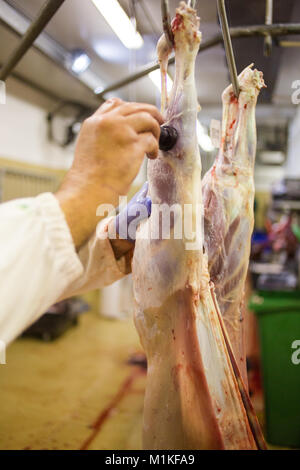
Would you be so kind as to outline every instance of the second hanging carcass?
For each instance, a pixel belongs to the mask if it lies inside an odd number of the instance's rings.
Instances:
[[[223,108],[222,132],[219,153],[213,166],[205,176],[202,183],[203,191],[205,247],[208,256],[208,262],[210,277],[214,284],[216,296],[243,380],[247,385],[247,379],[243,306],[244,296],[244,288],[249,261],[251,239],[254,223],[254,167],[256,151],[256,130],[255,109],[258,95],[261,88],[265,86],[262,73],[249,66],[238,77],[240,89],[239,98],[235,97],[231,84],[224,92],[222,97]]]

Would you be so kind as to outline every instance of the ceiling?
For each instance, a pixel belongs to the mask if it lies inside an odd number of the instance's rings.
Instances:
[[[96,9],[90,0],[66,0],[47,27],[45,32],[68,51],[79,47],[85,49],[92,59],[91,69],[104,85],[109,85],[149,62],[155,60],[155,44],[162,30],[161,23],[160,0],[135,0],[136,8],[137,26],[145,41],[143,48],[135,53],[127,50],[121,43]],[[234,40],[234,47],[236,52],[238,69],[256,60],[261,65],[267,76],[270,89],[268,97],[265,101],[280,105],[291,106],[291,83],[299,78],[299,70],[300,48],[280,48],[274,44],[273,55],[268,59],[263,59],[263,39]],[[45,89],[59,98],[79,101],[95,107],[98,101],[93,92],[62,68],[36,49],[32,48],[17,66],[15,72],[19,75]],[[202,52],[197,59],[196,75],[199,100],[202,106],[219,106],[222,91],[228,84],[229,80],[223,45]],[[257,9],[258,0],[249,0],[245,3],[238,0],[227,0],[229,21],[231,25],[253,24],[258,21],[263,22],[264,9]],[[159,94],[148,77],[144,77],[130,85],[111,94],[127,99],[159,104]],[[204,41],[220,32],[216,11],[216,2],[212,0],[198,0],[198,13],[201,18],[201,28]],[[300,2],[291,0],[274,0],[274,16],[277,21],[300,22]],[[3,63],[19,41],[19,37],[4,24],[0,22],[0,63]],[[11,0],[6,1],[31,19],[35,17],[44,0]],[[130,0],[119,0],[124,9],[129,12]],[[170,0],[170,10],[174,13],[179,0]],[[259,0],[260,7],[265,1]]]

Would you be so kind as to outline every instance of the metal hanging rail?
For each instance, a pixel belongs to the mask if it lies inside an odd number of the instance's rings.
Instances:
[[[25,54],[30,48],[36,39],[46,26],[65,0],[48,0],[43,6],[40,11],[36,19],[32,23],[22,38],[22,40],[3,66],[0,71],[0,80],[6,80],[9,75],[15,67]]]
[[[41,10],[36,18],[26,32],[18,46],[0,70],[0,80],[5,80],[9,75],[43,30],[59,8],[63,4],[65,0],[48,0]],[[230,38],[238,38],[260,36],[266,37],[267,36],[274,37],[290,35],[300,35],[300,23],[281,24],[270,24],[255,25],[240,27],[235,27],[229,28]],[[108,86],[99,93],[95,93],[101,101],[105,100],[105,94],[123,87],[147,75],[151,72],[159,68],[159,64],[155,62],[148,64],[136,72]],[[223,42],[223,37],[221,33],[201,44],[198,54]],[[176,61],[174,56],[169,59],[169,64],[172,64]],[[168,14],[168,1],[164,0],[164,3],[167,7],[166,11]]]
[[[296,35],[300,34],[300,23],[292,23],[288,24],[280,23],[279,24],[265,25],[266,24],[258,25],[254,25],[242,27],[233,27],[229,28],[231,38],[237,38],[261,36],[264,37],[267,35],[274,37],[290,35]],[[147,75],[151,72],[159,68],[159,64],[156,61],[148,64],[136,72],[110,85],[96,95],[103,101],[105,94],[121,88]],[[218,34],[206,42],[203,42],[199,49],[198,53],[200,53],[223,42],[223,38],[222,34]],[[169,64],[173,64],[175,61],[175,57],[171,57],[169,60]]]

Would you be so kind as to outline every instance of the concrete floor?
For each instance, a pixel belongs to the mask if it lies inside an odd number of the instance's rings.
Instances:
[[[7,365],[0,365],[0,450],[31,449],[64,449],[94,449],[127,450],[141,449],[143,403],[146,378],[145,370],[141,367],[127,364],[128,358],[142,351],[132,320],[120,321],[104,319],[95,313],[89,312],[80,317],[79,325],[71,329],[59,339],[50,343],[29,339],[18,339],[8,349],[6,357]],[[260,394],[253,402],[259,417],[262,422],[262,398]]]
[[[51,343],[44,343],[37,340],[19,339],[8,348],[6,360],[7,364],[0,366],[0,449],[121,449],[141,449],[143,399],[145,386],[145,371],[140,367],[127,364],[128,357],[141,349],[132,321],[116,321],[106,320],[93,313],[87,313],[81,317],[79,326],[72,328],[61,338]]]

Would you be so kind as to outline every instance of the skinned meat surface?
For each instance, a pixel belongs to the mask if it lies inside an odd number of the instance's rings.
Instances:
[[[148,366],[144,413],[143,443],[145,449],[256,449],[257,445],[253,436],[226,346],[219,318],[217,305],[209,278],[207,257],[203,252],[201,217],[197,216],[202,207],[201,164],[196,134],[197,100],[194,75],[195,61],[201,37],[196,12],[181,2],[172,25],[175,38],[176,70],[173,88],[165,115],[166,123],[178,129],[179,138],[174,148],[170,152],[160,153],[159,157],[148,164],[149,193],[152,200],[152,212],[150,218],[142,222],[138,228],[133,263],[134,294],[136,307],[135,323],[147,356]],[[193,237],[184,233],[181,238],[175,236],[175,228],[183,222],[179,211],[186,207],[191,217],[193,229]],[[160,208],[173,206],[174,210],[169,239],[163,236],[163,222],[159,215]],[[158,236],[148,236],[153,229],[158,229]],[[166,53],[167,49],[160,43],[160,52]]]
[[[244,383],[247,384],[246,358],[245,353],[243,311],[244,287],[249,261],[251,237],[254,223],[254,168],[256,149],[256,133],[255,110],[258,94],[264,83],[261,73],[249,66],[239,76],[240,91],[239,99],[235,98],[231,84],[222,94],[223,108],[222,136],[220,150],[215,163],[209,172],[205,176],[202,183],[203,188],[205,247],[208,257],[208,262],[210,277],[214,284],[217,300]]]

